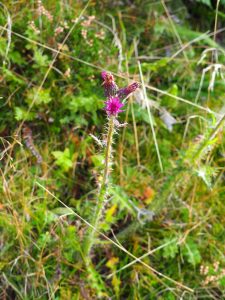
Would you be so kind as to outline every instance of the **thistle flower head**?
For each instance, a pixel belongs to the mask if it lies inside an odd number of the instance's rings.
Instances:
[[[116,116],[122,111],[121,109],[124,105],[121,101],[121,100],[129,95],[133,92],[138,88],[139,88],[139,84],[135,82],[131,84],[126,87],[119,89],[114,80],[114,76],[111,73],[104,71],[100,74],[103,80],[103,84],[105,92],[105,97],[106,95],[107,99],[105,102],[105,109],[109,117],[110,116]]]
[[[110,97],[115,96],[118,90],[118,88],[114,80],[114,76],[112,74],[105,71],[104,70],[101,74],[103,80],[103,84],[105,92],[105,96],[108,97]]]
[[[125,104],[121,103],[119,98],[117,97],[112,97],[108,99],[105,103],[106,106],[105,107],[106,113],[107,111],[108,116],[117,116],[118,114],[118,113],[122,112],[121,107],[125,106],[123,105]]]

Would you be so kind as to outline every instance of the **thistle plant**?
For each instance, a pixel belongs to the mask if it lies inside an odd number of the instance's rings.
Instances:
[[[108,195],[109,176],[113,162],[112,152],[113,138],[117,128],[121,126],[117,119],[119,114],[123,111],[121,108],[124,107],[127,97],[139,87],[138,83],[131,84],[126,87],[119,89],[115,82],[112,74],[104,71],[101,75],[102,76],[104,91],[106,98],[105,105],[104,109],[107,115],[107,122],[106,143],[100,143],[105,146],[104,153],[104,167],[102,179],[99,185],[96,208],[92,221],[92,226],[94,227],[89,227],[84,242],[84,256],[88,265],[91,261],[90,257],[90,253],[95,241],[95,231],[98,231],[100,223],[103,218],[105,203],[107,199]]]

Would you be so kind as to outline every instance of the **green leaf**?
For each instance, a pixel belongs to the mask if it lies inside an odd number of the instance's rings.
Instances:
[[[144,108],[139,105],[136,105],[135,103],[134,107],[135,117],[137,122],[143,122],[143,121],[147,123],[148,124],[150,124],[150,121],[149,114],[146,108]],[[155,119],[153,115],[152,113],[152,115],[153,125],[155,126],[156,124]]]
[[[196,1],[204,4],[211,8],[212,8],[211,4],[211,0],[198,0]]]
[[[72,157],[68,148],[67,148],[63,151],[56,151],[52,152],[52,153],[56,160],[56,164],[60,167],[61,167],[62,170],[66,172],[73,166]]]
[[[104,156],[101,154],[95,154],[97,155],[93,155],[92,154],[91,159],[95,167],[102,167],[104,164]]]
[[[224,276],[220,278],[219,281],[219,285],[224,288],[225,286],[225,276]]]
[[[157,62],[149,63],[144,63],[142,64],[142,68],[144,72],[149,71],[151,71],[156,72],[160,70],[160,68],[162,68],[166,66],[169,60],[169,58],[165,57],[161,59],[156,61]]]
[[[4,57],[5,55],[6,50],[7,46],[7,40],[5,38],[1,37],[0,38],[0,55]]]
[[[182,253],[185,258],[186,256],[187,261],[194,266],[195,266],[201,262],[201,255],[198,249],[198,245],[190,238],[188,239],[187,239],[185,243],[182,245],[181,250]]]
[[[217,169],[210,166],[204,165],[205,166],[200,166],[196,172],[198,176],[202,179],[207,186],[207,187],[211,189],[212,187],[212,183],[213,177],[215,177],[217,175],[218,171]]]
[[[24,83],[22,79],[21,79],[15,74],[8,69],[4,68],[2,68],[4,76],[4,77],[6,80],[14,82],[20,85]]]
[[[88,281],[91,282],[91,285],[94,289],[99,299],[102,298],[102,299],[105,298],[105,299],[109,297],[108,296],[106,292],[106,289],[105,284],[100,275],[95,268],[91,265],[89,265],[88,268]]]
[[[88,112],[92,112],[92,113],[97,110],[100,106],[100,101],[95,97],[94,96],[90,97],[86,97],[81,95],[82,96],[72,96],[64,98],[67,101],[69,108],[72,112],[83,111]]]
[[[165,300],[176,300],[175,296],[171,293],[173,292],[169,292],[165,295],[165,297],[166,295]]]
[[[79,238],[75,226],[69,225],[65,230],[63,233],[62,239],[63,241],[63,252],[62,250],[63,255],[68,261],[73,262],[74,262],[75,251],[81,252],[79,251],[81,251]]]
[[[28,113],[26,109],[19,107],[15,107],[14,110],[15,119],[18,121],[24,120],[26,121],[30,121],[34,119],[35,117],[35,113],[30,112]]]
[[[117,203],[119,208],[124,208],[131,212],[135,212],[134,208],[130,202],[129,200],[130,200],[128,196],[120,186],[119,186],[114,185],[109,187],[109,194],[111,194],[113,198],[113,202]]]
[[[10,52],[9,55],[10,60],[14,63],[21,65],[25,63],[25,60],[24,59],[18,51],[12,51],[14,52]]]
[[[170,96],[166,95],[164,95],[161,100],[161,106],[164,106],[170,108],[174,108],[172,109],[176,108],[178,103],[176,99]],[[166,91],[170,94],[176,96],[178,95],[178,86],[175,84],[174,84]]]
[[[51,240],[51,236],[49,232],[48,231],[46,232],[41,234],[38,240],[37,241],[37,245],[40,247],[44,247],[48,244],[49,244]]]
[[[163,240],[163,244],[164,244],[168,243],[168,245],[163,248],[163,257],[166,258],[173,258],[177,255],[178,251],[178,248],[177,241],[171,242],[173,243],[169,243],[174,237],[168,237],[170,238],[166,238]]]
[[[71,209],[64,207],[59,207],[52,210],[53,213],[61,216],[64,215],[69,215],[73,214],[71,210]]]
[[[34,67],[36,68],[41,67],[47,66],[49,63],[48,57],[47,55],[43,55],[41,51],[38,48],[36,51],[35,49],[34,56],[34,60],[36,64]]]
[[[180,25],[176,24],[176,29],[181,38],[189,41],[192,40],[200,38],[198,39],[200,40],[196,40],[196,43],[204,43],[212,47],[218,48],[222,50],[223,52],[223,48],[211,38],[209,36],[207,33],[204,33],[192,30],[187,27]]]
[[[26,101],[29,105],[35,100],[34,104],[38,106],[39,105],[44,104],[48,104],[52,99],[50,95],[50,90],[48,89],[41,89],[40,92],[38,87],[35,87],[28,92]]]

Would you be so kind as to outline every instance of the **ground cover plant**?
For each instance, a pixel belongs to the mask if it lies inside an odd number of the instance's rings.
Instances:
[[[0,1],[0,54],[1,62],[0,85],[0,139],[1,143],[0,164],[0,299],[69,299],[225,299],[224,220],[225,179],[224,175],[225,149],[224,131],[225,117],[225,0],[208,0],[84,1],[42,0],[28,1]]]

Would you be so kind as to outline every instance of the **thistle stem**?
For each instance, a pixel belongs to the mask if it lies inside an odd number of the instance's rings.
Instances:
[[[103,178],[102,185],[106,185],[108,180],[108,177],[110,169],[109,167],[110,163],[112,147],[112,143],[114,128],[114,118],[113,116],[109,118],[109,126],[107,138],[106,152],[105,157],[105,162],[104,173]]]
[[[95,212],[93,219],[92,224],[94,228],[89,227],[88,230],[84,243],[84,257],[86,258],[86,262],[87,266],[89,266],[91,261],[90,257],[90,253],[92,248],[94,244],[95,234],[95,230],[98,230],[100,221],[102,217],[104,208],[104,202],[106,198],[108,178],[109,176],[111,159],[112,145],[114,129],[114,121],[115,117],[111,116],[110,118],[109,116],[108,127],[107,140],[104,164],[105,162],[104,168],[103,177],[101,185],[99,189],[98,196],[97,204]]]

